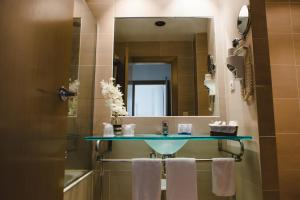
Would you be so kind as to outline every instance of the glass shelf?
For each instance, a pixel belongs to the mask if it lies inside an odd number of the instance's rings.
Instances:
[[[252,140],[253,136],[219,136],[201,135],[195,136],[172,134],[167,135],[169,136],[165,136],[157,134],[137,134],[133,136],[115,136],[111,137],[95,136],[88,136],[84,138],[85,140],[90,141],[95,141],[99,140],[104,141],[135,141],[142,140],[140,141],[151,140],[195,140],[193,141],[200,140],[204,141],[219,140],[234,140],[238,141],[243,140]]]

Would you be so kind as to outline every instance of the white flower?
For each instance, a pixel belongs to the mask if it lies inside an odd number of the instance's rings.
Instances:
[[[115,87],[114,82],[114,78],[110,78],[108,82],[105,82],[103,79],[100,83],[102,88],[102,94],[104,97],[105,98],[107,107],[109,107],[111,111],[113,116],[124,116],[128,115],[128,114],[125,107],[122,96],[123,96],[122,92],[120,90],[120,85],[117,84]]]

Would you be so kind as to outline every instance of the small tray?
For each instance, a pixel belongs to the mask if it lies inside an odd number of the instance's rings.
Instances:
[[[238,128],[238,126],[210,126],[211,132],[210,130],[210,135],[213,136],[237,136]]]

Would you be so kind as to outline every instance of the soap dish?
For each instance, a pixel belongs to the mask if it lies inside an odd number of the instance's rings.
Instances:
[[[213,136],[237,136],[238,128],[238,126],[231,126],[226,125],[222,126],[210,126],[211,132],[210,130],[210,135]]]

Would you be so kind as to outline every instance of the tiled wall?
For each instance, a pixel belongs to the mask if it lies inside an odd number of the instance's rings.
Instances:
[[[77,113],[77,117],[68,117],[68,139],[66,151],[67,151],[67,157],[65,165],[65,169],[91,169],[91,163],[90,159],[91,151],[91,145],[80,139],[81,137],[92,134],[93,125],[94,89],[94,80],[96,56],[96,33],[97,29],[96,20],[85,1],[86,0],[74,0],[74,17],[81,19],[80,37],[79,54],[79,60],[78,71],[80,84],[79,88]]]
[[[268,29],[271,68],[272,74],[273,92],[277,145],[278,158],[279,176],[280,192],[282,200],[291,200],[300,199],[300,156],[299,158],[300,150],[299,146],[300,132],[300,47],[300,2],[296,0],[268,0],[266,6]]]
[[[207,0],[198,1],[194,0],[189,2],[185,1],[175,2],[169,0],[165,2],[159,1],[143,0],[133,3],[132,1],[122,0],[117,0],[113,1],[107,0],[87,0],[89,6],[98,19],[98,36],[96,68],[95,85],[95,96],[94,119],[94,133],[97,134],[101,133],[102,126],[102,122],[110,120],[110,111],[103,105],[106,105],[102,96],[99,82],[104,79],[106,80],[112,76],[113,41],[114,35],[114,17],[152,17],[163,16],[170,17],[174,16],[207,17],[211,17],[214,15],[215,1]],[[167,3],[170,6],[163,6]]]
[[[225,60],[228,55],[227,50],[232,47],[232,40],[241,37],[236,26],[237,17],[242,6],[250,4],[248,0],[232,0],[231,3],[224,1],[221,2],[219,7],[220,11],[219,16],[222,20],[222,23],[218,31],[222,30],[221,39],[217,45],[216,51],[221,51],[222,59],[223,61],[221,66],[218,66],[217,70],[224,69],[224,85],[226,104],[226,120],[237,120],[239,124],[239,134],[251,135],[254,137],[253,141],[245,142],[246,151],[242,162],[237,167],[238,186],[240,186],[238,189],[237,199],[249,200],[256,199],[262,199],[261,178],[260,165],[259,160],[260,156],[259,151],[259,137],[256,100],[254,95],[249,101],[244,101],[241,95],[241,85],[239,79],[233,79],[232,73],[227,69]],[[247,36],[247,43],[252,50],[252,30],[250,30]],[[235,86],[235,90],[231,92],[229,83],[232,79]],[[235,144],[233,143],[229,143],[230,146]]]
[[[266,16],[265,7],[265,2],[260,0],[250,0],[250,9],[252,33],[253,47],[254,67],[256,98],[259,136],[260,150],[260,160],[262,179],[263,200],[275,200],[279,199],[278,171],[277,164],[276,143],[274,119],[272,91],[272,85],[270,67],[268,43]]]
[[[255,79],[256,83],[255,87],[256,95],[250,105],[241,100],[238,86],[236,93],[232,94],[228,90],[227,82],[230,76],[229,72],[224,65],[227,54],[227,48],[231,47],[231,41],[238,35],[236,31],[236,18],[241,5],[249,2],[241,0],[221,1],[216,0],[188,1],[164,1],[142,0],[137,1],[127,0],[117,0],[113,1],[105,0],[88,0],[88,4],[97,15],[98,19],[98,34],[95,100],[94,131],[98,135],[101,131],[101,122],[109,120],[109,112],[104,105],[104,101],[100,94],[99,81],[110,77],[112,73],[112,69],[114,22],[114,17],[138,17],[175,16],[214,17],[220,24],[215,26],[217,35],[216,40],[216,45],[217,83],[219,87],[219,99],[220,115],[222,119],[236,119],[240,121],[241,129],[241,133],[250,134],[255,137],[254,141],[246,144],[247,151],[243,161],[238,167],[238,190],[239,198],[252,200],[261,198],[274,200],[278,198],[276,147],[276,139],[274,135],[272,94],[271,87],[267,37],[266,32],[265,10],[264,1],[258,0],[251,0],[252,34],[253,50]],[[111,191],[107,194],[109,199],[117,199],[119,195],[130,198],[128,191],[130,188],[129,182],[130,174],[126,169],[121,166],[116,166],[116,172],[112,166],[109,166],[108,171],[112,170],[112,173],[108,172],[106,179],[117,188],[122,188],[125,184],[125,190],[118,190],[119,193],[113,193],[114,188],[105,188]],[[156,132],[160,129],[161,121],[165,118],[132,118],[128,117],[124,119],[124,123],[135,122],[138,126],[137,132]],[[114,153],[110,156],[123,156],[134,155],[139,157],[145,155],[149,150],[142,144],[127,144],[132,148],[126,148],[126,152],[121,150],[122,145],[114,144]],[[168,118],[171,122],[171,130],[174,130],[177,122],[192,122],[195,126],[195,130],[205,130],[195,133],[200,134],[207,131],[207,122],[211,119],[207,117],[191,118],[178,117],[180,118]],[[200,152],[213,152],[211,148],[215,145],[204,145]],[[204,187],[206,192],[210,191],[209,186],[209,177],[206,176],[207,183]],[[224,16],[219,15],[222,13],[230,23],[224,23]],[[208,194],[207,199],[215,199]],[[189,154],[196,149],[190,148]],[[220,13],[220,6],[224,9]],[[210,171],[205,171],[207,176]],[[110,187],[107,183],[104,187]],[[214,120],[219,118],[215,116]]]

